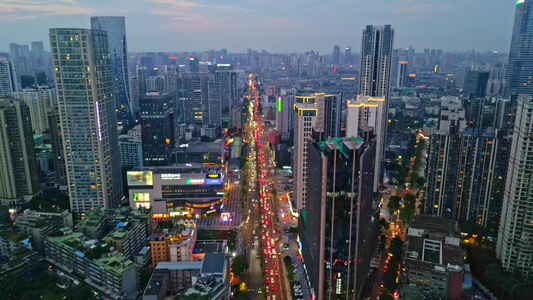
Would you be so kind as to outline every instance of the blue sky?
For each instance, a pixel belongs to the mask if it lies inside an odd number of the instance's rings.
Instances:
[[[396,32],[395,47],[413,46],[419,52],[425,48],[462,51],[468,50],[508,52],[515,9],[515,0],[263,0],[0,0],[0,51],[7,51],[10,42],[28,44],[32,41],[41,40],[48,46],[48,29],[54,27],[77,27],[88,28],[90,16],[103,15],[121,15],[126,17],[129,51],[200,51],[225,48],[232,52],[244,52],[246,48],[263,49],[273,52],[302,52],[313,50],[328,53],[332,52],[333,45],[350,46],[359,52],[362,30],[366,24],[391,24]]]

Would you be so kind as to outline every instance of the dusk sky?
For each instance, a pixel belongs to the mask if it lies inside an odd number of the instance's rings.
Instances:
[[[29,44],[33,41],[44,41],[48,51],[48,29],[55,27],[90,27],[90,16],[118,15],[126,17],[129,51],[201,51],[225,48],[232,52],[243,52],[248,48],[278,52],[302,52],[313,50],[326,54],[332,52],[333,45],[352,46],[354,51],[359,52],[362,30],[366,24],[378,25],[391,24],[396,31],[395,48],[412,46],[419,52],[425,48],[462,51],[468,50],[509,52],[510,43],[515,7],[515,0],[328,0],[87,0],[83,1],[67,0],[0,0],[0,51],[9,51],[9,43]]]

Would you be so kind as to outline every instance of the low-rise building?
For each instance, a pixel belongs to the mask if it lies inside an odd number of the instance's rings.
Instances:
[[[126,135],[119,135],[119,144],[121,156],[122,166],[133,167],[142,167],[143,165],[142,141],[140,125],[137,125],[129,131]]]
[[[451,300],[457,300],[461,299],[461,291],[463,280],[463,258],[462,249],[460,243],[461,234],[458,228],[456,221],[424,215],[417,215],[411,223],[407,231],[405,253],[403,259],[402,277],[404,277],[410,285],[414,285],[421,288],[425,293],[438,296],[447,297]]]
[[[73,221],[72,214],[66,209],[43,208],[38,210],[32,210],[28,209],[24,210],[22,214],[16,217],[15,222],[15,226],[20,233],[31,236],[32,240],[32,244],[38,252],[44,251],[43,243],[45,237],[63,227],[73,228]]]
[[[13,252],[9,258],[0,258],[0,280],[9,277],[20,277],[25,279],[29,281],[33,279],[34,275],[34,270],[38,263],[37,253],[25,247],[23,247]]]
[[[145,246],[135,255],[133,261],[140,266],[144,266],[148,264],[151,260],[151,250],[150,246]]]
[[[213,253],[228,253],[228,249],[227,240],[197,240],[192,251],[191,260],[198,261],[202,261],[206,254]]]
[[[33,278],[33,272],[38,262],[36,253],[32,250],[32,246],[29,236],[17,233],[10,228],[0,228],[0,280],[6,277],[19,276],[29,280]]]
[[[195,224],[193,220],[189,220],[186,222],[180,220],[176,222],[173,228],[164,228],[158,227],[157,233],[153,233],[150,237],[150,242],[152,265],[154,267],[160,262],[188,261],[192,260],[193,247],[196,241],[196,235]],[[167,221],[164,223],[159,224],[172,224],[172,221]]]
[[[146,235],[149,235],[152,229],[151,224],[151,211],[143,208],[137,209],[132,209],[129,207],[119,207],[118,209],[114,210],[95,209],[88,212],[76,226],[76,232],[82,232],[90,238],[100,240],[116,228],[118,222],[139,221],[143,226],[146,231]]]
[[[158,264],[143,295],[143,300],[160,300],[169,295],[174,296],[179,295],[181,299],[196,299],[207,296],[211,300],[222,300],[229,299],[230,288],[229,263],[227,256],[222,253],[208,253],[203,261],[171,262],[162,262]]]
[[[103,241],[113,247],[124,256],[128,258],[132,258],[136,254],[147,244],[148,238],[146,229],[146,225],[141,222],[137,221],[128,221],[124,222],[119,222],[114,230],[104,237]]]
[[[17,233],[10,228],[0,228],[0,257],[9,258],[13,253],[22,248],[27,248],[31,249],[32,248],[29,236]]]
[[[221,137],[222,133],[222,132],[220,124],[206,124],[201,127],[201,136],[206,136],[212,139],[217,139]]]
[[[81,232],[72,232],[67,230],[45,239],[45,259],[55,267],[60,269],[65,272],[84,281],[106,296],[113,299],[137,299],[138,295],[138,274],[134,263],[115,251],[108,245],[102,243],[94,240],[86,240],[86,238]]]

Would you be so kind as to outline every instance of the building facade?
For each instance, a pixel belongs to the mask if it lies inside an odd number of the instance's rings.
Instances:
[[[518,272],[527,277],[532,275],[533,269],[533,226],[533,216],[528,212],[533,194],[531,177],[532,173],[530,166],[533,156],[530,145],[532,141],[532,131],[533,121],[531,117],[533,113],[533,95],[520,95],[519,97],[510,153],[504,192],[496,250],[497,256],[502,262],[502,267],[508,272]],[[525,3],[532,4],[531,0]]]
[[[533,95],[533,83],[530,78],[533,71],[533,46],[529,42],[533,37],[533,15],[529,13],[533,8],[533,0],[517,0],[515,16],[508,62],[505,78],[505,84],[504,97],[508,97],[512,95],[524,94]]]
[[[216,211],[222,203],[223,195],[223,173],[220,166],[210,166],[197,163],[168,167],[146,167],[127,172],[127,176],[129,191],[130,207],[135,208],[142,207],[151,208],[154,215],[160,217],[177,216],[181,216],[189,218],[197,218]]]
[[[38,168],[31,125],[31,121],[29,109],[22,101],[5,98],[0,98],[0,199],[1,201],[14,207],[30,200],[41,191],[38,175]]]
[[[345,299],[347,293],[355,292],[355,299],[360,299],[363,283],[367,278],[373,253],[377,244],[379,228],[379,206],[373,195],[373,168],[375,156],[375,148],[359,137],[351,138],[332,138],[325,141],[309,141],[308,159],[307,206],[300,213],[301,217],[298,223],[302,255],[312,294],[318,299]]]
[[[3,57],[0,57],[0,97],[10,97],[13,92],[17,91],[19,86],[17,74],[16,69],[14,62]]]
[[[30,88],[26,88],[19,92],[16,92],[12,94],[15,99],[23,100],[29,107],[33,132],[39,134],[44,132],[49,129],[47,114],[50,109],[55,106],[55,89],[51,87],[51,89],[46,86],[37,86]]]
[[[174,147],[175,143],[176,126],[175,113],[175,94],[169,93],[150,92],[140,96],[140,122],[141,126],[143,165],[149,166],[167,165],[171,151]]]
[[[308,165],[307,163],[308,143],[307,143],[311,136],[317,121],[317,110],[314,104],[310,103],[298,103],[294,105],[295,112],[294,129],[294,146],[293,161],[295,206],[298,211],[306,207],[307,195],[307,171]]]
[[[99,16],[95,17],[91,17],[91,28],[95,30],[106,31],[108,40],[111,63],[111,69],[113,78],[114,92],[116,104],[119,114],[119,119],[127,119],[132,117],[133,106],[130,95],[128,64],[128,56],[126,30],[125,17],[119,16]]]
[[[385,142],[386,127],[388,116],[388,100],[392,57],[393,51],[394,31],[390,25],[378,26],[367,25],[363,31],[359,90],[359,95],[386,99],[380,103],[377,108],[376,125],[373,134],[376,141],[376,162],[374,174],[374,191],[377,191],[379,182],[382,176],[381,169],[382,161],[384,160]]]
[[[118,150],[118,136],[117,132],[113,81],[107,35],[105,31],[71,28],[55,28],[50,30],[50,40],[54,69],[54,74],[62,133],[64,153],[69,189],[71,208],[74,212],[82,213],[98,207],[112,208],[117,207],[123,197],[121,168],[120,163],[120,154]],[[80,78],[84,79],[80,85]]]

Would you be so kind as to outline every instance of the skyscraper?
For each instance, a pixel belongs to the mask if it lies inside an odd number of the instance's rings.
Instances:
[[[13,206],[20,205],[22,201],[27,202],[41,190],[38,179],[38,170],[36,156],[34,150],[34,145],[33,136],[30,119],[30,113],[28,107],[21,101],[8,98],[0,98],[0,142],[0,174],[0,200]]]
[[[306,207],[307,191],[307,184],[308,154],[308,142],[317,121],[317,110],[315,104],[311,103],[296,103],[294,106],[295,113],[294,128],[294,152],[293,156],[294,184],[295,206],[298,211]]]
[[[362,287],[370,268],[373,252],[376,246],[379,229],[374,220],[379,218],[379,207],[373,197],[373,176],[375,153],[375,147],[358,137],[341,138],[335,137],[324,141],[308,140],[307,199],[307,207],[300,212],[301,217],[298,223],[300,237],[302,244],[302,254],[312,293],[318,299],[345,299],[346,293],[351,294],[355,291],[354,299],[360,299]]]
[[[487,84],[489,77],[489,72],[477,71],[467,71],[465,85],[465,92],[469,93],[473,98],[484,98],[486,94]]]
[[[168,93],[150,92],[140,96],[140,112],[139,110],[141,128],[143,164],[145,166],[161,166],[167,163],[170,156],[170,151],[174,148],[176,131],[175,128],[175,93]]]
[[[350,65],[353,64],[353,57],[351,51],[351,47],[346,47],[345,50],[345,63],[346,65]]]
[[[0,57],[0,97],[10,97],[13,92],[17,91],[18,87],[18,83],[16,70],[14,62],[10,60]]]
[[[47,115],[48,111],[51,107],[54,99],[55,99],[55,89],[50,89],[46,86],[35,86],[37,87],[23,89],[22,91],[13,93],[13,97],[20,100],[23,100],[30,109],[31,119],[32,128],[34,133],[42,133],[48,130],[48,124]]]
[[[533,9],[533,0],[517,0],[515,16],[508,63],[505,77],[506,81],[504,95],[506,97],[512,95],[524,94],[533,95],[533,80],[530,78],[533,73],[533,44],[530,42],[533,38],[533,14],[530,13]]]
[[[531,164],[533,157],[533,152],[529,146],[531,142],[533,121],[531,117],[533,113],[533,97],[529,95],[519,95],[518,100],[516,117],[515,121],[504,192],[496,250],[497,256],[502,262],[502,267],[508,272],[518,272],[527,277],[533,275],[533,225],[533,216],[531,212],[531,205],[533,197],[533,186]],[[530,5],[533,1],[526,1]]]
[[[394,32],[390,25],[386,25],[382,27],[367,25],[363,33],[362,44],[360,77],[359,95],[364,96],[384,98],[385,100],[379,103],[377,111],[376,120],[373,135],[376,141],[376,161],[374,175],[374,191],[377,191],[378,186],[381,176],[381,166],[384,156],[384,149],[386,129],[386,122],[388,115],[388,99],[393,48]]]
[[[459,173],[460,155],[458,150],[461,145],[461,134],[466,127],[465,112],[459,99],[455,97],[444,97],[441,101],[441,112],[439,124],[439,130],[434,132],[430,141],[428,159],[427,188],[425,206],[425,213],[450,219],[457,218],[458,212],[457,193]]]
[[[335,45],[333,49],[332,63],[336,65],[338,65],[340,62],[340,47],[337,45]]]
[[[83,213],[97,207],[114,208],[119,204],[123,196],[119,148],[117,131],[112,71],[106,32],[97,30],[73,28],[54,28],[49,30],[54,69],[54,73],[63,142],[64,153],[70,197],[71,209],[79,213]]]
[[[124,119],[132,118],[132,113],[133,109],[132,102],[130,97],[129,78],[127,56],[128,58],[126,32],[125,17],[119,16],[99,16],[97,17],[91,17],[91,28],[97,30],[106,31],[108,40],[111,65],[115,95],[116,106],[119,112],[119,118]]]

